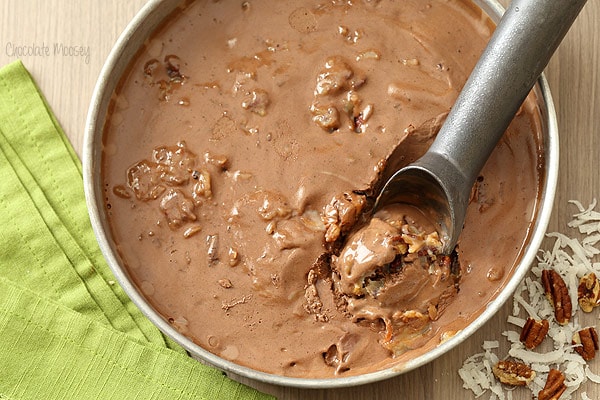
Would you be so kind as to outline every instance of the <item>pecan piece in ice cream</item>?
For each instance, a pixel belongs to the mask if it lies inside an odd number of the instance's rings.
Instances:
[[[261,116],[265,116],[267,113],[267,107],[269,106],[270,102],[269,94],[265,90],[259,89],[254,89],[246,94],[246,96],[242,102],[242,108],[243,108]]]
[[[518,362],[504,360],[506,361],[500,361],[494,365],[492,369],[493,373],[500,382],[513,386],[526,386],[535,378],[536,374],[530,367],[525,364]]]
[[[342,235],[348,232],[356,223],[365,205],[365,197],[355,193],[345,193],[340,196],[334,196],[328,205],[326,205],[321,218],[326,228],[325,241],[329,243],[337,240]]]
[[[566,325],[570,320],[572,313],[572,305],[567,286],[561,276],[555,270],[542,270],[542,282],[546,296],[554,308],[554,312],[556,320],[560,325]]]
[[[189,221],[195,221],[197,218],[194,212],[194,204],[182,191],[175,189],[170,189],[161,199],[159,208],[163,213],[167,220],[169,228],[177,228]]]
[[[362,106],[362,98],[355,92],[366,83],[366,75],[358,73],[341,57],[335,56],[327,59],[323,69],[318,73],[314,95],[314,99],[310,107],[313,121],[320,127],[328,132],[334,132],[342,127],[341,117],[348,121],[348,128],[357,133],[363,133],[366,128],[366,123],[373,113],[374,107],[372,103]]]

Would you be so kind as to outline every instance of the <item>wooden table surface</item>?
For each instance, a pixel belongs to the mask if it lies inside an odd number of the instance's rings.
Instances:
[[[0,66],[20,57],[39,85],[77,152],[81,153],[86,114],[94,85],[101,67],[116,39],[136,12],[145,4],[146,0],[1,0],[0,5]],[[579,199],[585,206],[600,195],[600,0],[590,0],[553,58],[546,71],[557,111],[560,136],[560,173],[555,203],[549,231],[564,231],[574,209],[566,203],[571,199]],[[500,339],[500,333],[507,328],[506,317],[510,311],[509,303],[502,310],[467,341],[432,363],[393,379],[378,383],[354,388],[331,390],[304,390],[274,387],[244,380],[244,382],[284,399],[411,399],[415,400],[436,399],[473,399],[471,392],[464,390],[457,372],[466,357],[480,351],[482,340]],[[49,54],[17,55],[26,46],[49,46]],[[600,386],[589,382],[579,389],[593,399],[600,399]],[[514,399],[529,399],[528,392],[516,391]],[[591,365],[593,371],[600,374],[600,361],[598,357]],[[68,50],[73,54],[60,53],[60,46]]]

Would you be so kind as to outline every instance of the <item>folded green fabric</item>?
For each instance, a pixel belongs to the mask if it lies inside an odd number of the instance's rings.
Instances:
[[[182,348],[167,338],[137,309],[114,279],[100,252],[90,225],[85,203],[80,162],[33,80],[21,62],[17,61],[0,69],[0,399],[182,399],[261,399],[270,397],[231,380],[215,369],[201,364],[187,356]]]

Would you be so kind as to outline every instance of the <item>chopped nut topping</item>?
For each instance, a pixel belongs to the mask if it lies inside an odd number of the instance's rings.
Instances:
[[[412,59],[404,59],[402,60],[402,64],[408,66],[416,66],[420,65],[420,64],[419,60],[415,58],[410,58]]]
[[[440,336],[440,344],[443,343],[444,343],[452,338],[461,331],[457,331],[451,330],[452,331],[447,331],[443,332]]]
[[[546,296],[554,308],[554,312],[556,320],[560,325],[566,325],[570,320],[572,313],[572,305],[567,286],[561,276],[555,270],[542,270],[542,282]]]
[[[564,375],[557,369],[550,369],[547,380],[545,385],[543,389],[539,392],[538,396],[538,400],[558,400],[565,390],[566,390],[565,379]]]
[[[180,71],[181,61],[178,56],[174,55],[167,55],[164,60],[166,71],[171,81],[176,82],[182,82],[184,78]]]
[[[194,171],[192,175],[193,179],[197,180],[192,189],[192,197],[196,205],[201,204],[203,199],[210,199],[212,196],[212,190],[211,179],[210,175],[207,171],[201,170],[203,171]]]
[[[325,208],[321,218],[326,229],[325,237],[325,241],[329,243],[335,241],[343,234],[347,233],[350,228],[355,224],[365,204],[365,197],[354,193],[345,193],[340,196],[335,196]]]
[[[594,358],[597,350],[599,350],[598,335],[594,327],[590,327],[577,332],[573,335],[572,344],[577,345],[574,349],[578,354],[580,354],[585,361],[589,361]]]
[[[585,312],[591,312],[594,307],[598,306],[600,299],[600,283],[595,273],[591,272],[581,278],[578,288],[578,302],[581,308]]]
[[[370,50],[365,51],[358,54],[356,58],[357,61],[368,60],[380,60],[381,56],[381,54],[378,50],[374,49],[370,49]]]
[[[337,93],[344,89],[348,84],[348,82],[354,73],[347,63],[338,57],[332,57],[326,61],[324,70],[320,72],[317,78],[317,82],[315,91],[315,95],[328,95]]]
[[[228,253],[228,257],[229,265],[232,267],[236,266],[239,262],[239,255],[237,251],[233,248],[229,248]]]
[[[114,187],[113,188],[113,193],[117,196],[125,199],[129,199],[131,197],[130,193],[127,190],[123,185],[118,185]]]
[[[185,229],[184,233],[183,234],[184,238],[189,238],[193,236],[202,230],[202,227],[199,225],[194,225]]]
[[[138,200],[146,201],[158,198],[166,189],[162,183],[160,174],[156,167],[156,164],[145,160],[144,159],[127,170],[127,179],[128,185],[132,190]]]
[[[171,95],[177,86],[181,86],[185,82],[186,78],[181,72],[181,61],[179,57],[175,55],[166,55],[162,64],[158,59],[151,59],[145,63],[143,70],[144,76],[149,85],[158,87],[160,95],[159,97],[161,101],[168,101]]]
[[[316,103],[312,104],[310,109],[313,116],[313,121],[320,127],[328,132],[332,132],[340,128],[340,118],[339,113],[336,107],[332,105],[327,105],[323,106]]]
[[[204,154],[204,159],[207,164],[211,164],[218,167],[222,170],[226,170],[228,166],[228,159],[226,155],[216,155],[208,152]]]
[[[357,30],[351,31],[348,27],[344,26],[339,26],[338,29],[338,33],[342,36],[345,41],[351,44],[356,44],[358,41],[364,34],[361,30]]]
[[[174,146],[160,146],[154,149],[152,153],[153,161],[159,165],[159,170],[163,181],[173,185],[179,185],[184,184],[189,180],[190,174],[193,170],[196,158],[195,154],[189,151],[185,142],[181,141]]]
[[[261,89],[255,89],[249,92],[242,102],[242,106],[243,108],[261,116],[265,116],[267,114],[266,110],[270,102],[269,96],[267,92]]]
[[[492,369],[493,373],[500,382],[513,386],[524,386],[529,384],[536,376],[535,371],[525,364],[519,362],[509,361],[499,361]]]
[[[233,286],[233,285],[229,279],[223,278],[225,279],[220,279],[218,282],[220,286],[226,289],[232,288]]]
[[[339,57],[331,57],[326,61],[324,69],[318,74],[316,86],[314,93],[315,98],[310,107],[314,122],[326,131],[331,132],[338,130],[342,125],[341,117],[346,115],[349,129],[360,134],[365,131],[367,120],[371,117],[374,108],[372,104],[360,107],[362,100],[355,91],[365,84],[366,78],[363,74],[355,72],[346,61]],[[376,53],[367,53],[376,58]]]
[[[177,228],[181,226],[186,222],[191,221],[195,221],[197,217],[194,213],[194,203],[184,195],[181,191],[174,189],[170,189],[162,198],[160,202],[160,209],[166,217],[169,227],[173,228]]]
[[[528,349],[533,349],[539,345],[544,339],[549,329],[549,323],[547,319],[539,320],[535,320],[531,318],[528,318],[522,330],[520,337],[520,341],[523,342]]]
[[[152,78],[155,72],[160,66],[160,62],[156,59],[150,59],[150,60],[146,62],[143,68],[145,78]]]
[[[213,265],[219,260],[218,249],[219,236],[217,235],[208,235],[206,238],[207,253],[208,257],[209,266]]]

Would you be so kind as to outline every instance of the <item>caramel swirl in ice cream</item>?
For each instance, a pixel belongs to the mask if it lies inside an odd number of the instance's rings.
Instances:
[[[471,322],[498,293],[508,278],[527,242],[542,181],[543,142],[538,103],[534,94],[528,98],[484,168],[473,190],[465,226],[456,253],[451,257],[439,254],[440,242],[431,225],[412,210],[394,206],[371,217],[370,208],[388,155],[398,145],[406,164],[416,159],[428,148],[495,26],[481,11],[467,0],[385,0],[272,2],[267,0],[231,1],[196,0],[177,9],[149,39],[134,58],[114,94],[104,132],[102,171],[106,209],[115,246],[133,282],[146,299],[174,328],[210,352],[244,366],[286,376],[320,378],[356,375],[400,365],[435,347]]]

